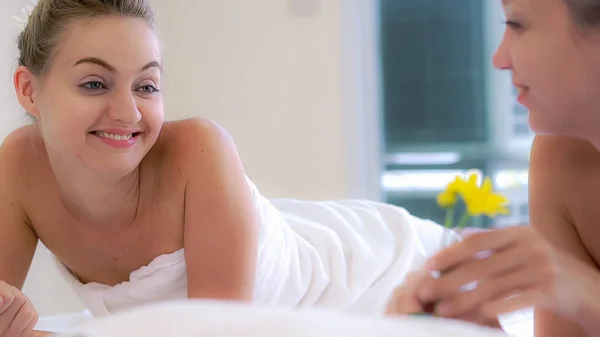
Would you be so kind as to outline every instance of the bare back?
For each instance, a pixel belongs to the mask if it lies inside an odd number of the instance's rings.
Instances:
[[[530,204],[532,225],[557,248],[575,256],[590,266],[600,271],[600,152],[588,142],[573,138],[558,136],[537,136],[532,149],[530,168]],[[548,312],[538,311],[536,315],[536,333],[540,336],[578,336],[576,326]]]
[[[104,226],[95,226],[81,222],[66,209],[60,197],[58,186],[52,172],[39,131],[33,125],[17,131],[20,135],[12,145],[15,153],[25,153],[18,164],[18,179],[21,183],[16,186],[29,225],[48,249],[84,283],[91,281],[109,285],[114,285],[128,280],[131,272],[147,264],[159,255],[172,252],[183,247],[184,215],[184,202],[186,178],[181,171],[179,158],[180,152],[176,146],[178,130],[183,122],[167,123],[158,141],[140,165],[140,178],[139,205],[135,221],[128,224],[114,224],[108,223]]]

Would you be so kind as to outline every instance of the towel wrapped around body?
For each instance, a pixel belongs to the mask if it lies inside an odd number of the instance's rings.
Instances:
[[[444,229],[435,223],[412,216],[403,208],[383,203],[363,200],[319,201],[303,201],[287,199],[269,200],[261,196],[254,184],[249,181],[254,195],[255,205],[261,219],[254,299],[255,304],[274,305],[286,308],[321,307],[357,313],[381,313],[395,288],[402,283],[409,272],[422,266],[428,256],[437,250]],[[184,252],[180,250],[156,257],[151,263],[131,273],[129,280],[112,287],[94,282],[82,284],[60,261],[56,260],[58,267],[91,313],[95,316],[102,316],[150,303],[187,299],[187,282]]]

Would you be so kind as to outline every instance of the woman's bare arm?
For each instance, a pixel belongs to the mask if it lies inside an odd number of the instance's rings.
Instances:
[[[34,255],[38,239],[31,227],[27,224],[25,214],[18,196],[19,180],[23,179],[19,165],[23,155],[23,144],[28,141],[27,136],[23,130],[17,130],[8,136],[0,147],[0,280],[12,285],[20,290],[24,283]]]
[[[257,255],[258,217],[250,190],[234,143],[225,130],[212,122],[197,119],[189,122],[182,131],[187,134],[184,146],[188,146],[187,174],[188,178],[185,197],[185,220],[184,243],[188,277],[188,297],[193,298],[210,298],[230,300],[251,300],[253,294]]]
[[[0,280],[21,291],[29,270],[37,244],[38,238],[27,222],[20,198],[19,188],[22,188],[21,181],[26,179],[23,175],[23,171],[19,166],[23,164],[24,146],[29,140],[26,132],[22,128],[10,134],[4,141],[0,147]],[[24,319],[32,324],[36,321],[37,314],[32,307],[30,310],[19,311],[23,316],[19,319]],[[42,336],[42,332],[36,332],[33,336]],[[16,317],[3,317],[9,321]],[[11,306],[19,303],[16,298]],[[27,299],[25,306],[32,306]],[[6,308],[6,312],[13,312]],[[32,329],[32,325],[25,329]]]

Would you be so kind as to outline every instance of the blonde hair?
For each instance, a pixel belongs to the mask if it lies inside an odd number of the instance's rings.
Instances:
[[[130,18],[139,18],[146,21],[153,30],[156,26],[155,17],[148,0],[39,0],[26,22],[24,29],[19,35],[17,43],[19,52],[18,65],[27,67],[35,76],[43,76],[65,30],[70,24],[77,20],[87,20],[105,16],[120,16]]]

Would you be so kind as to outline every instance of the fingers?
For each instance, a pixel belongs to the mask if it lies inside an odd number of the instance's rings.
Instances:
[[[11,306],[15,298],[15,296],[18,292],[18,290],[12,286],[9,285],[2,281],[0,281],[0,314],[1,314]]]
[[[424,284],[419,290],[419,299],[424,302],[437,301],[452,296],[464,286],[477,281],[481,281],[492,278],[495,280],[496,275],[510,274],[514,271],[524,267],[527,261],[523,257],[526,253],[527,247],[519,248],[503,251],[482,259],[473,259],[461,265],[455,266],[439,278],[430,280],[429,284]],[[502,279],[504,283],[507,280]]]
[[[39,318],[39,317],[36,311],[35,314],[35,315],[31,317],[29,322],[21,332],[19,336],[22,337],[29,337],[33,331],[38,322]]]
[[[0,336],[5,335],[11,323],[22,305],[25,304],[25,297],[15,288],[10,290],[6,290],[6,292],[2,294],[2,304],[3,310],[0,314]],[[12,293],[8,293],[8,291],[12,291]]]
[[[4,335],[9,336],[20,336],[20,334],[30,322],[31,317],[31,313],[27,310],[26,300],[22,305],[18,307],[18,309],[4,334]]]
[[[528,226],[518,226],[505,229],[479,233],[474,234],[467,237],[462,241],[441,251],[429,260],[426,267],[431,270],[442,271],[452,268],[471,259],[479,253],[486,251],[492,251],[503,250],[515,244],[520,241],[527,240],[531,237],[532,229]]]
[[[486,316],[491,317],[495,317],[499,315],[513,312],[532,307],[537,303],[542,296],[539,291],[532,289],[528,289],[518,294],[489,303],[484,305],[482,309]]]
[[[23,319],[26,323],[20,332],[20,336],[24,337],[28,337],[38,323],[39,316],[37,312],[34,308],[30,300],[26,297],[26,303],[22,309],[24,317]]]
[[[431,277],[428,271],[422,271],[418,272],[414,272],[409,274],[403,284],[395,290],[393,295],[387,306],[386,314],[398,314],[400,315],[423,312],[423,308],[417,297],[416,288],[427,278],[431,278]]]
[[[473,311],[453,318],[460,320],[473,323],[480,325],[498,329],[503,329],[499,322],[496,316],[489,317],[482,312],[480,309]]]
[[[436,312],[445,317],[453,317],[463,315],[477,310],[483,307],[488,303],[495,303],[513,294],[517,294],[524,290],[534,286],[538,283],[539,276],[529,268],[523,268],[480,281],[473,290],[461,292],[455,292],[454,296],[449,296],[446,300],[442,300],[436,308]],[[489,316],[486,312],[487,318],[496,316]]]
[[[0,336],[28,336],[35,326],[37,324],[38,316],[31,303],[24,294],[23,294],[16,288],[0,281],[0,300],[2,301],[0,304]]]
[[[33,308],[30,302],[23,296],[25,299],[24,303],[20,306],[17,312],[5,333],[6,336],[27,336],[30,331],[26,331],[29,326],[31,325],[33,320],[35,320],[34,326],[37,322],[37,314]],[[31,330],[34,328],[32,326]]]

